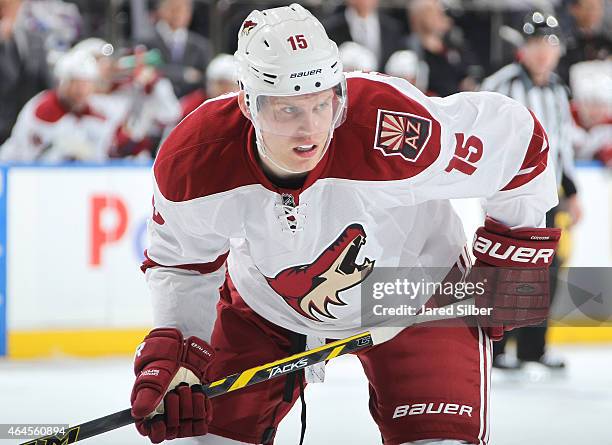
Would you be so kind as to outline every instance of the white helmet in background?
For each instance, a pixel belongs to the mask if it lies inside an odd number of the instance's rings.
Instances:
[[[356,71],[374,71],[377,67],[377,59],[375,54],[368,48],[352,41],[348,41],[341,44],[339,48],[339,52],[340,58],[343,64],[343,68],[345,72]]]
[[[606,60],[595,60],[576,63],[570,67],[570,84],[574,99],[579,102],[600,103],[606,104],[612,107],[612,61]]]
[[[385,73],[391,76],[407,79],[414,83],[417,87],[423,91],[425,91],[427,87],[428,68],[426,63],[419,60],[417,55],[414,51],[406,50],[401,50],[393,53],[390,57],[385,66]]]
[[[418,58],[415,52],[408,50],[401,50],[393,53],[390,57],[385,66],[385,73],[392,76],[406,78],[411,77],[413,78],[417,76],[419,65]]]
[[[237,68],[234,56],[228,54],[220,53],[211,60],[206,69],[206,94],[210,97],[216,97],[230,92],[234,92],[238,90],[238,85]]]
[[[219,81],[223,80],[232,81],[237,81],[237,68],[234,56],[221,53],[216,56],[211,60],[206,69],[206,77],[207,81]]]
[[[257,136],[257,143],[260,154],[268,159],[276,166],[285,172],[296,173],[285,166],[279,164],[267,154],[263,140],[262,132],[272,133],[289,137],[292,130],[281,123],[277,126],[263,124],[259,116],[266,99],[272,97],[297,96],[323,92],[327,90],[333,90],[333,116],[326,145],[319,158],[321,159],[330,143],[333,132],[343,121],[346,108],[346,83],[336,44],[328,38],[326,31],[318,20],[307,10],[300,5],[294,3],[289,6],[251,12],[241,26],[238,37],[238,48],[235,55],[238,66],[238,76]]]
[[[593,144],[600,148],[605,142],[598,143],[596,134],[601,134],[609,145],[612,140],[610,136],[610,126],[605,126],[612,114],[612,60],[594,60],[576,63],[570,67],[570,84],[573,95],[573,100],[581,126],[589,128],[591,132],[588,141],[581,142],[581,156],[594,152],[586,147]],[[592,130],[598,125],[601,130]],[[609,128],[606,134],[604,128]]]
[[[54,68],[54,73],[60,83],[66,81],[73,79],[89,80],[94,81],[99,80],[99,70],[96,60],[92,55],[85,51],[80,51],[70,50],[59,58]]]
[[[106,56],[106,57],[110,56],[114,53],[114,49],[113,45],[106,41],[102,39],[98,38],[87,38],[74,45],[71,51],[83,51],[88,53],[97,58],[100,57]]]

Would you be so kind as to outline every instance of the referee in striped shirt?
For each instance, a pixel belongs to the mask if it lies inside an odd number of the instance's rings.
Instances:
[[[557,66],[562,51],[558,21],[554,16],[534,11],[526,19],[521,30],[522,42],[517,54],[517,62],[506,66],[483,81],[481,89],[501,93],[519,101],[531,110],[542,124],[548,135],[550,149],[549,160],[553,164],[559,187],[562,192],[563,205],[566,206],[574,223],[578,222],[581,213],[574,182],[574,160],[571,136],[573,126],[568,97],[568,90],[554,70]],[[545,324],[537,327],[520,328],[512,332],[517,338],[517,361],[505,354],[505,340],[494,343],[494,367],[505,369],[515,369],[526,363],[537,363],[551,369],[562,369],[565,365],[562,360],[545,353],[545,340],[546,328]],[[556,271],[559,264],[553,263],[551,270],[551,284],[550,295],[553,299],[556,288]],[[553,227],[555,215],[558,209],[554,208],[547,214],[546,223],[547,227]]]

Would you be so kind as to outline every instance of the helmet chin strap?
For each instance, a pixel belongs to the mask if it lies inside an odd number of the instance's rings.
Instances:
[[[308,172],[295,171],[282,166],[278,163],[268,154],[262,139],[260,132],[256,127],[256,143],[258,152],[261,157],[267,159],[273,166],[286,173],[293,174],[303,174]],[[325,147],[315,165],[316,166],[321,160],[324,156],[330,144],[334,130],[333,126],[326,141]]]

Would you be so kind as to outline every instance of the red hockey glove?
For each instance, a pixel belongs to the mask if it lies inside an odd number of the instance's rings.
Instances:
[[[153,443],[158,443],[176,438],[206,435],[212,412],[209,399],[199,390],[207,368],[214,357],[214,352],[209,344],[196,337],[191,337],[185,340],[179,330],[170,328],[160,328],[152,330],[137,348],[134,365],[136,380],[131,394],[132,416],[136,419],[136,427],[140,434],[148,436]]]
[[[473,248],[476,261],[468,280],[476,283],[480,282],[484,291],[480,294],[476,293],[475,300],[477,308],[489,308],[488,315],[479,315],[479,323],[488,329],[489,336],[494,340],[500,340],[503,336],[503,332],[518,327],[539,324],[547,319],[550,305],[548,268],[550,267],[561,233],[560,229],[544,228],[525,228],[513,229],[487,216],[485,224],[476,231]]]

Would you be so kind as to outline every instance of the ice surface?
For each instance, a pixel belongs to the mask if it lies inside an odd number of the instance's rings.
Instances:
[[[519,377],[493,376],[491,445],[528,444],[567,444],[612,445],[612,345],[606,346],[564,346],[553,349],[568,360],[569,367],[564,376],[550,376],[535,374]],[[0,361],[0,423],[81,423],[127,408],[132,381],[131,359],[122,357],[90,360],[61,359],[41,361]],[[380,444],[380,435],[369,415],[367,383],[359,362],[354,356],[336,358],[327,366],[326,383],[310,385],[306,391],[308,422],[305,445],[345,444],[358,445]],[[81,442],[85,444],[117,445],[148,444],[147,440],[139,436],[131,425]],[[275,445],[297,445],[300,433],[300,406],[298,402],[279,428]],[[21,441],[0,441],[0,445],[16,444]]]

